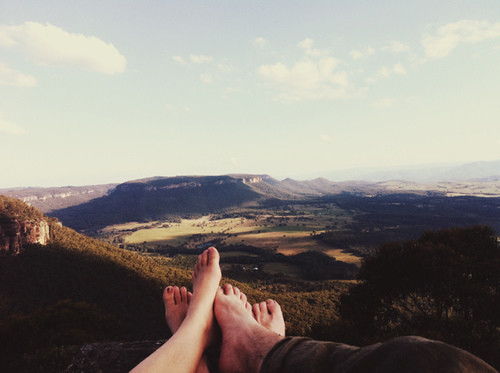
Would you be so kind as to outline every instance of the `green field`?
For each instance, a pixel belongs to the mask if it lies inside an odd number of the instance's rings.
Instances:
[[[318,240],[313,239],[312,235],[323,231],[325,226],[333,224],[345,224],[350,218],[344,212],[333,208],[323,209],[310,209],[306,211],[265,211],[252,217],[232,217],[226,218],[213,215],[208,215],[193,219],[182,219],[178,222],[167,222],[157,221],[146,223],[131,223],[109,226],[102,230],[108,239],[117,240],[127,246],[148,245],[158,247],[167,246],[171,247],[194,248],[206,242],[218,242],[223,245],[245,245],[272,250],[287,255],[292,255],[311,250],[321,251],[344,262],[359,264],[361,258],[339,248],[333,248]]]

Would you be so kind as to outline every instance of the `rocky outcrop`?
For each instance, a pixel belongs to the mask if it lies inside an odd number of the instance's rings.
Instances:
[[[108,342],[87,344],[82,346],[73,358],[69,366],[66,368],[65,373],[124,373],[128,372],[161,346],[166,340],[149,340],[147,341],[119,342]],[[205,352],[210,373],[218,371],[216,362],[218,361],[219,353],[218,348],[210,348]]]
[[[25,221],[18,219],[12,219],[4,218],[0,220],[0,252],[11,254],[16,254],[22,251],[25,246],[29,244],[38,244],[45,245],[48,243],[50,236],[50,230],[48,222],[46,220],[30,221]]]
[[[158,341],[122,342],[97,343],[89,344],[82,346],[67,369],[65,373],[105,373],[115,373],[128,372],[163,344],[164,340]]]

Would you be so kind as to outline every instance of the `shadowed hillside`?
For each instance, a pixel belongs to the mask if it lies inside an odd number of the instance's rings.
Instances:
[[[22,216],[26,210],[49,221],[51,236],[48,245],[28,245],[17,255],[0,255],[0,333],[3,337],[0,346],[0,355],[10,358],[1,365],[8,371],[30,371],[24,364],[31,364],[22,354],[32,355],[38,370],[46,371],[58,371],[61,367],[50,364],[66,364],[74,351],[66,347],[96,341],[158,339],[169,335],[163,318],[162,289],[168,284],[190,286],[191,272],[170,266],[168,259],[149,257],[121,249],[75,232],[71,229],[59,225],[55,220],[45,217],[18,200],[19,212],[9,211],[10,215]],[[317,286],[301,287],[300,293],[287,286],[288,292],[270,286],[259,290],[239,282],[231,281],[247,293],[251,301],[258,301],[273,297],[283,304],[291,332],[295,334],[310,334],[313,329],[336,318],[336,304],[340,293],[347,289],[347,285],[332,283]],[[308,318],[303,318],[302,311],[307,306],[312,312]],[[271,293],[276,291],[282,294],[275,296]]]
[[[61,219],[67,225],[79,230],[93,229],[107,225],[131,221],[140,221],[164,218],[174,214],[202,214],[216,211],[254,201],[262,197],[246,184],[244,179],[227,176],[204,176],[202,177],[180,177],[144,179],[125,183],[119,185],[107,195],[93,200],[83,204],[55,211],[51,215]]]

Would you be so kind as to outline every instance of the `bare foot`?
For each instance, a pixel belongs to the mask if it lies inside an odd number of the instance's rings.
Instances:
[[[203,321],[204,327],[201,332],[204,334],[204,341],[208,344],[212,332],[214,315],[213,314],[213,306],[216,293],[219,288],[219,284],[221,277],[221,271],[219,265],[219,261],[220,257],[218,252],[214,247],[210,247],[198,256],[198,260],[194,269],[192,278],[193,292],[186,315],[186,320],[194,318],[200,321],[200,317]]]
[[[280,305],[274,300],[269,299],[259,303],[254,304],[252,308],[253,312],[253,316],[258,323],[270,330],[282,336],[285,336],[285,324],[283,316]]]
[[[218,290],[215,300],[215,315],[218,323],[222,331],[222,341],[219,368],[222,373],[251,372],[259,372],[263,359],[267,353],[282,337],[260,325],[252,316],[247,306],[246,297],[242,297],[239,290],[226,283],[223,288]]]
[[[185,317],[187,312],[188,308],[192,295],[184,286],[180,288],[176,286],[169,286],[164,289],[163,295],[163,299],[165,308],[165,316],[167,324],[173,334],[177,331]]]
[[[171,329],[175,332],[172,337],[134,368],[132,372],[160,372],[166,369],[171,372],[199,372],[208,373],[208,368],[203,355],[208,345],[210,338],[210,332],[214,323],[214,316],[213,307],[221,276],[219,264],[219,254],[215,248],[211,247],[199,255],[193,274],[193,293],[190,300],[187,291],[184,298],[182,294],[184,290],[179,290],[179,298],[173,288],[167,288],[164,297],[167,320]],[[188,303],[183,321],[184,310],[183,299]]]

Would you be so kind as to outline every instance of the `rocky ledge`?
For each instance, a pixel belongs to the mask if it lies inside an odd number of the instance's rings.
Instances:
[[[46,245],[50,237],[50,231],[48,222],[45,220],[28,221],[17,219],[12,219],[4,218],[0,220],[0,253],[17,254],[28,244],[37,244]]]
[[[65,372],[68,373],[115,373],[128,372],[144,359],[161,346],[166,341],[161,340],[157,341],[119,342],[98,343],[88,344],[82,346]]]

